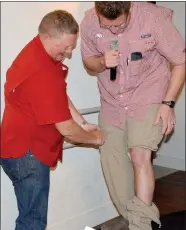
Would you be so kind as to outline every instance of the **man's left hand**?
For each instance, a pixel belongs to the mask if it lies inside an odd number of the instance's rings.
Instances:
[[[98,125],[89,123],[85,123],[87,124],[83,125],[83,127],[82,127],[85,131],[90,132],[92,132],[96,130],[100,130],[100,127]]]
[[[163,122],[162,134],[164,135],[168,135],[171,134],[174,129],[175,125],[176,122],[174,109],[169,107],[169,106],[162,104],[161,104],[158,110],[154,125],[157,125],[159,122],[161,118]]]

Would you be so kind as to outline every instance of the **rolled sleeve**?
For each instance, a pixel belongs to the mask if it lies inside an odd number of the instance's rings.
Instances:
[[[91,29],[90,30],[91,26],[86,22],[86,18],[85,20],[84,18],[80,26],[81,44],[81,49],[82,59],[85,60],[90,57],[93,56],[101,56],[101,53],[97,50],[93,35]]]
[[[185,42],[184,40],[176,28],[173,24],[171,19],[161,16],[156,18],[154,28],[155,29],[155,33],[156,47],[159,53],[166,58],[171,64],[176,65],[180,65],[185,63]]]
[[[39,125],[53,124],[59,122],[68,120],[72,118],[71,115],[70,111],[68,107],[68,99],[66,91],[66,83],[63,78],[59,76],[55,76],[49,73],[43,74],[45,73],[37,73],[37,76],[32,76],[29,80],[27,84],[28,88],[28,92],[30,101],[36,120]]]

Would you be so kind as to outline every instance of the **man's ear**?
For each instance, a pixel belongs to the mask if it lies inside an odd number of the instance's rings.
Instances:
[[[44,41],[45,40],[51,40],[52,38],[52,36],[48,34],[43,34],[41,35]]]

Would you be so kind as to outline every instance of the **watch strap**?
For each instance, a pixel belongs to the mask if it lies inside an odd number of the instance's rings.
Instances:
[[[170,107],[170,108],[174,108],[175,104],[175,101],[162,101],[162,104],[164,104]]]

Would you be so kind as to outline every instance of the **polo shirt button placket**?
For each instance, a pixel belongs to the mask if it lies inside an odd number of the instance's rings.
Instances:
[[[123,90],[124,80],[125,76],[124,78],[124,73],[121,69],[120,72],[120,76],[121,74],[120,80],[120,84],[121,88],[119,89]],[[122,54],[121,53],[121,55],[122,55]]]

